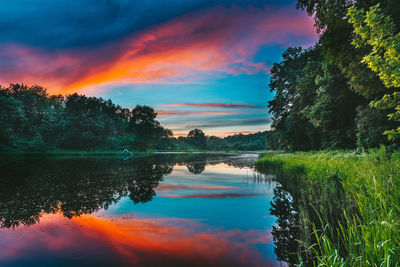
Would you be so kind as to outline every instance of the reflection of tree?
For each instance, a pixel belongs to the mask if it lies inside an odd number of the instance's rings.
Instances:
[[[275,252],[277,256],[279,261],[284,261],[290,264],[296,264],[298,260],[298,242],[297,242],[299,234],[299,217],[297,212],[293,206],[293,203],[290,194],[286,191],[280,186],[279,186],[274,189],[274,194],[273,201],[271,204],[271,214],[277,216],[277,222],[278,226],[274,226],[272,231],[273,239],[275,243]]]
[[[18,160],[14,162],[2,162],[1,166],[2,172],[2,178],[0,178],[0,226],[10,228],[20,224],[29,225],[36,223],[43,212],[50,213],[60,211],[68,218],[94,212],[100,209],[106,209],[112,204],[117,202],[120,198],[129,195],[135,203],[150,201],[154,194],[154,189],[165,175],[171,173],[173,165],[165,163],[156,163],[150,158],[131,161],[124,161],[117,159],[94,159],[32,160]]]
[[[132,158],[126,161],[115,158],[57,158],[32,158],[0,161],[0,227],[10,228],[21,224],[30,225],[38,222],[42,213],[54,213],[60,211],[68,218],[85,214],[89,214],[102,209],[106,209],[111,205],[119,201],[122,197],[129,196],[135,204],[150,201],[155,195],[155,189],[163,177],[171,173],[175,164],[186,165],[190,171],[196,174],[201,173],[207,164],[216,164],[229,161],[230,155],[194,154],[166,155],[160,155],[141,158]]]
[[[129,196],[135,204],[139,203],[143,203],[147,202],[151,200],[155,194],[154,188],[158,186],[160,180],[166,175],[171,173],[173,169],[173,164],[159,164],[157,161],[155,164],[148,158],[143,158],[145,159],[140,159],[135,162],[138,167],[134,175],[133,183],[127,188],[130,192]]]
[[[189,171],[190,172],[194,174],[200,174],[205,170],[206,162],[194,162],[192,163],[187,163],[186,165]]]
[[[204,171],[206,166],[210,165],[214,165],[222,163],[235,167],[240,168],[253,168],[254,162],[257,158],[257,154],[244,156],[242,155],[227,154],[215,153],[217,154],[209,153],[192,153],[190,154],[167,154],[169,155],[162,154],[158,155],[157,159],[162,162],[172,162],[175,164],[186,165],[189,171],[194,174],[199,174]]]
[[[300,179],[292,177],[283,177],[278,174],[277,179],[282,184],[274,189],[274,196],[271,206],[271,214],[277,217],[277,226],[273,228],[272,233],[275,244],[275,251],[280,261],[285,261],[291,266],[298,266],[299,256],[301,257],[305,266],[314,266],[315,252],[313,244],[316,244],[316,240],[313,227],[321,232],[324,227],[328,224],[334,229],[339,229],[339,224],[345,228],[344,219],[345,214],[354,214],[355,211],[354,204],[349,197],[345,195],[343,188],[339,180],[334,177],[326,181],[324,185],[314,184],[306,179]],[[336,231],[329,232],[324,232],[330,240],[338,240]],[[344,256],[348,255],[345,245],[339,245],[340,249],[339,254]]]

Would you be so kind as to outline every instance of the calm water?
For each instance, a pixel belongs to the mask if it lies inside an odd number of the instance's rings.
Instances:
[[[135,159],[109,158],[38,158],[1,160],[0,194],[0,266],[68,266],[87,265],[110,266],[132,265],[139,266],[281,266],[286,264],[278,261],[274,249],[280,243],[274,244],[277,218],[271,215],[270,207],[279,186],[272,180],[253,171],[253,163],[257,155],[239,155],[167,154]]]

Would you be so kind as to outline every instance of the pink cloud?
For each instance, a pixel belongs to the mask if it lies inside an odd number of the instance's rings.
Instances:
[[[251,104],[247,104],[227,103],[171,103],[169,104],[163,104],[166,106],[177,106],[196,107],[206,107],[225,108],[262,108],[262,106],[258,105]]]
[[[20,227],[14,230],[0,229],[2,250],[0,252],[0,264],[8,264],[17,263],[21,258],[38,262],[46,262],[50,259],[65,260],[78,264],[90,260],[104,264],[146,266],[185,266],[196,263],[208,266],[225,266],[235,264],[235,266],[279,266],[278,262],[264,257],[262,251],[258,249],[257,245],[264,244],[268,245],[273,243],[271,233],[257,230],[231,230],[214,232],[205,230],[200,226],[198,221],[177,219],[143,219],[121,218],[100,218],[89,215],[75,217],[70,220],[63,218],[61,214],[43,216],[42,222],[28,228]]]
[[[168,110],[157,110],[157,114],[160,116],[179,116],[198,115],[206,115],[210,116],[223,115],[232,115],[241,114],[237,112],[213,111],[188,111]]]
[[[0,69],[2,75],[0,79],[2,83],[14,82],[37,83],[50,87],[50,92],[67,92],[87,90],[101,84],[116,82],[145,83],[191,83],[200,82],[211,73],[250,74],[268,71],[266,63],[254,61],[254,56],[263,45],[286,45],[292,43],[294,35],[308,40],[316,40],[316,35],[312,18],[308,17],[305,13],[278,7],[255,8],[251,7],[244,8],[234,5],[230,7],[219,6],[212,9],[192,12],[160,25],[155,26],[100,47],[83,48],[61,51],[48,51],[19,44],[1,44],[0,49],[0,58],[4,62]]]
[[[174,198],[239,198],[256,197],[260,196],[263,194],[258,194],[250,193],[252,194],[242,193],[221,193],[217,194],[195,194],[175,195],[164,195],[161,197]]]
[[[198,185],[194,186],[178,184],[161,184],[155,189],[160,190],[227,190],[238,189],[237,187],[225,186],[212,186]]]

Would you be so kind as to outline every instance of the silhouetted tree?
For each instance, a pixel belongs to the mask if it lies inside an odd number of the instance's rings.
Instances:
[[[167,137],[172,135],[172,131],[164,129],[156,119],[157,114],[153,108],[146,106],[142,106],[138,105],[132,110],[128,128],[129,131],[134,134],[135,138],[134,145],[135,149],[140,150],[144,150],[147,148],[152,148],[156,146],[156,145],[162,137]]]
[[[187,142],[191,144],[200,149],[204,149],[206,146],[207,138],[202,130],[198,129],[194,129],[190,131],[187,136]]]

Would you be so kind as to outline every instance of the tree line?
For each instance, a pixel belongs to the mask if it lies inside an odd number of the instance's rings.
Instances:
[[[1,125],[0,134],[0,146],[2,150],[49,150],[58,149],[77,150],[100,149],[127,147],[134,147],[138,150],[154,147],[160,139],[172,135],[171,131],[162,127],[156,119],[156,113],[152,108],[145,106],[137,106],[131,110],[114,104],[110,100],[94,97],[87,97],[83,95],[73,94],[67,96],[57,95],[48,95],[45,88],[35,85],[30,87],[20,84],[11,84],[8,88],[0,87],[0,105],[1,109],[0,120]]]
[[[130,150],[143,151],[151,149],[174,150],[265,150],[265,132],[252,135],[236,135],[224,138],[206,136],[201,130],[197,129],[190,131],[187,137],[173,138],[172,131],[163,127],[157,119],[157,114],[152,107],[137,105],[134,109],[123,108],[111,101],[96,97],[89,97],[75,93],[66,96],[58,95],[49,95],[45,88],[37,85],[29,86],[21,84],[10,84],[9,88],[0,86],[0,150],[7,151],[14,150],[23,151],[76,150],[121,150],[126,148]]]
[[[269,111],[272,115],[272,129],[267,138],[267,147],[294,151],[299,150],[339,149],[358,148],[367,149],[385,145],[396,147],[400,144],[400,92],[400,2],[395,0],[379,1],[374,0],[352,1],[298,0],[297,8],[306,10],[309,15],[313,15],[320,39],[315,46],[305,49],[298,47],[289,48],[284,52],[280,63],[275,63],[271,71],[270,91],[275,95],[269,103]]]
[[[210,136],[206,136],[202,130],[198,129],[192,129],[185,138],[181,136],[170,140],[172,144],[171,148],[178,150],[197,150],[220,151],[231,151],[236,150],[241,151],[245,151],[266,150],[266,138],[268,131],[249,134],[236,134],[224,137]]]

